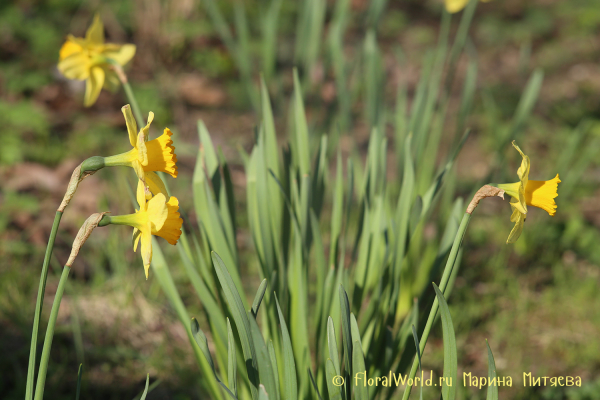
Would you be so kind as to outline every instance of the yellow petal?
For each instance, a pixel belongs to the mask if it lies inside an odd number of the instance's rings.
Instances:
[[[70,55],[81,52],[83,49],[81,45],[73,41],[69,40],[67,40],[63,45],[60,50],[59,53],[59,60],[63,60],[70,56]]]
[[[525,218],[525,214],[522,213],[517,209],[513,207],[513,212],[511,216],[511,221],[515,223],[513,228],[510,233],[506,243],[514,243],[520,236],[522,232],[524,224]]]
[[[83,80],[87,79],[90,75],[91,61],[89,57],[83,52],[75,52],[60,61],[57,66],[59,70],[66,78],[70,79],[79,80]]]
[[[151,227],[149,222],[148,226],[142,230],[141,237],[141,254],[144,266],[145,274],[148,280],[148,273],[150,265],[152,258],[152,242]]]
[[[152,231],[153,233],[160,230],[163,226],[166,220],[168,215],[167,200],[165,196],[161,193],[159,193],[150,200],[147,204],[147,214],[152,227]]]
[[[100,67],[93,67],[90,71],[90,75],[86,82],[86,89],[84,99],[84,106],[89,107],[95,103],[99,95],[104,83],[105,74],[103,69]]]
[[[139,131],[137,138],[136,147],[138,151],[138,159],[143,167],[148,165],[148,152],[145,144],[148,139],[149,128],[153,120],[154,116],[154,112],[149,112],[149,114],[146,126]]]
[[[142,129],[140,133],[143,133],[144,140],[147,141],[148,141],[149,137],[149,130],[150,126],[153,121],[154,117],[154,113],[151,111],[150,110],[148,117],[146,126],[143,128]]]
[[[546,181],[541,181],[529,180],[525,192],[525,198],[528,205],[534,206],[543,209],[548,212],[551,217],[555,215],[557,206],[554,200],[558,195],[557,190],[558,183],[561,182],[558,173],[554,179]]]
[[[518,175],[520,180],[523,185],[524,189],[527,185],[528,177],[530,169],[530,160],[528,156],[523,153],[519,147],[515,143],[513,140],[512,144],[515,149],[521,154],[522,158],[522,162],[517,172]]]
[[[141,165],[144,166],[148,165],[148,153],[146,145],[144,138],[143,130],[141,130],[139,134],[137,139],[136,148],[138,152],[138,160]]]
[[[98,14],[96,14],[93,21],[91,26],[88,29],[86,33],[86,40],[91,44],[100,45],[104,43],[104,29],[103,24]]]
[[[134,228],[132,237],[133,247],[133,251],[135,252],[137,251],[137,247],[141,237],[141,232],[139,229],[135,228]]]
[[[469,0],[445,0],[445,4],[446,10],[450,13],[455,13],[460,11],[467,5]]]
[[[125,118],[127,128],[129,137],[130,143],[132,147],[136,147],[137,128],[137,124],[132,111],[131,107],[128,103],[127,105],[123,106],[121,110]]]
[[[167,190],[162,180],[155,172],[149,171],[145,171],[145,181],[149,188],[151,192],[155,195],[161,193],[165,196],[165,198],[169,197]]]
[[[146,198],[144,181],[140,179],[137,186],[136,193],[136,198],[141,211],[146,211],[147,209],[147,204]],[[139,165],[137,161],[133,163],[137,163]],[[143,177],[143,173],[142,171],[142,175]]]
[[[514,200],[510,202],[510,204],[513,208],[517,210],[521,213],[525,214],[527,213],[527,209],[524,206],[525,202],[521,202],[516,199],[514,199]]]
[[[129,62],[134,56],[136,51],[136,46],[132,44],[128,44],[120,45],[111,44],[106,46],[102,54],[107,58],[109,58],[115,61],[120,65],[123,66]]]

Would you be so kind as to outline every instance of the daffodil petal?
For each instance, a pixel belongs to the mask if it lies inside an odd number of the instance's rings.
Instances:
[[[136,193],[136,198],[141,211],[146,211],[147,207],[147,203],[146,198],[144,181],[140,179],[137,186]],[[138,165],[137,161],[133,163]],[[143,172],[142,175],[143,177]]]
[[[141,238],[141,231],[138,229],[134,227],[133,233],[132,236],[133,247],[133,251],[136,252],[137,250],[138,245]]]
[[[90,71],[90,75],[86,81],[86,89],[84,99],[84,106],[89,107],[95,103],[100,93],[104,83],[105,74],[103,69],[100,67],[93,67]]]
[[[166,188],[162,180],[156,173],[148,170],[145,174],[145,181],[149,188],[151,192],[155,195],[162,193],[166,198],[168,195]]]
[[[83,49],[81,45],[71,40],[67,40],[63,45],[60,50],[59,53],[59,60],[63,60],[70,56],[70,55],[78,53],[82,51]]]
[[[511,217],[511,221],[515,223],[513,228],[510,233],[506,243],[514,243],[520,236],[522,232],[524,224],[525,218],[525,214],[521,213],[518,209],[514,208]]]
[[[445,0],[445,4],[446,10],[450,13],[455,13],[460,11],[468,4],[468,0]]]
[[[103,24],[98,14],[96,14],[93,21],[91,26],[88,29],[86,33],[86,39],[89,43],[99,45],[104,44],[104,29]]]
[[[166,205],[167,201],[166,197],[161,193],[159,193],[150,200],[147,204],[147,214],[152,226],[152,232],[154,233],[162,228],[168,215],[168,210]]]
[[[140,133],[144,132],[143,133],[144,142],[149,140],[149,129],[152,122],[154,118],[154,113],[151,111],[150,110],[148,117],[147,123],[145,127],[143,128],[142,129]]]
[[[148,153],[146,145],[146,142],[144,138],[145,134],[143,128],[139,133],[137,139],[136,148],[138,152],[138,159],[141,165],[144,166],[148,165]]]
[[[89,57],[83,52],[76,52],[71,54],[59,62],[57,67],[59,70],[66,78],[76,80],[83,80],[87,79],[90,75],[90,69],[91,63]]]
[[[136,46],[132,44],[125,44],[123,45],[115,45],[107,46],[105,51],[103,53],[104,56],[113,60],[122,66],[128,63],[134,56],[136,52]]]
[[[152,243],[151,226],[149,222],[147,227],[142,230],[141,237],[141,254],[144,266],[145,274],[147,280],[148,278],[149,269],[152,258]]]
[[[123,106],[121,110],[125,118],[127,128],[129,137],[130,143],[132,147],[136,147],[137,131],[138,133],[136,121],[132,112],[131,106],[128,104]]]
[[[515,141],[513,141],[512,144],[515,149],[520,153],[522,157],[522,161],[517,173],[522,184],[524,189],[527,185],[528,177],[530,169],[530,161],[529,157],[522,152],[518,145],[515,144]]]

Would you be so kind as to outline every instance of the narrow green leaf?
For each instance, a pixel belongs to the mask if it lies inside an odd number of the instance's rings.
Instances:
[[[269,396],[266,391],[264,385],[260,384],[259,387],[259,395],[258,399],[261,400],[268,400],[269,398]]]
[[[334,266],[336,263],[339,251],[339,245],[338,243],[342,227],[342,219],[344,204],[344,190],[343,173],[341,152],[338,150],[337,158],[336,179],[335,184],[333,204],[331,220],[331,234],[329,260],[329,266]]]
[[[486,338],[486,343],[488,351],[488,382],[492,380],[496,382],[497,375],[495,362],[493,354],[488,342]],[[488,385],[487,394],[486,400],[498,400],[498,384]]]
[[[181,298],[174,282],[159,244],[154,236],[152,242],[153,256],[151,264],[152,270],[157,276],[157,280],[160,284],[165,294],[176,311],[178,318],[184,327],[193,350],[197,362],[200,368],[201,375],[206,381],[210,396],[215,399],[222,399],[223,395],[219,388],[218,383],[210,377],[211,372],[209,363],[203,355],[194,338],[189,321],[190,317]]]
[[[363,352],[360,344],[357,340],[353,345],[352,366],[352,381],[350,384],[354,389],[355,400],[369,400],[369,387],[366,381],[367,379],[367,375]]]
[[[326,364],[326,374],[327,386],[330,400],[342,400],[342,392],[341,388],[343,384],[342,383],[342,378],[339,373],[336,369],[331,359],[327,359]]]
[[[194,318],[192,318],[191,327],[192,333],[197,344],[204,355],[210,366],[212,370],[214,377],[217,381],[222,387],[233,399],[237,399],[236,397],[222,381],[218,377],[214,363],[208,347],[208,342],[206,337],[204,333],[200,328],[198,321]]]
[[[417,332],[414,323],[412,326],[412,332],[415,344],[415,347],[419,362],[419,368],[422,372],[421,353]],[[420,386],[420,400],[424,399],[423,398],[423,382]]]
[[[322,400],[322,398],[319,391],[314,379],[311,369],[309,367],[308,371],[308,375],[309,373],[310,380],[314,389],[317,394],[319,400]]]
[[[228,387],[237,398],[237,367],[236,346],[235,339],[233,335],[229,318],[227,318],[228,345]]]
[[[267,345],[267,346],[272,368],[275,381],[275,385],[277,393],[279,398],[280,385],[279,376],[279,371],[278,364],[275,350],[272,339],[271,341],[270,339]]]
[[[211,253],[213,264],[235,323],[242,346],[248,376],[251,386],[251,390],[253,399],[258,398],[258,369],[255,350],[250,323],[243,305],[242,300],[230,275],[227,268],[218,254],[213,251]]]
[[[80,396],[81,382],[82,376],[83,364],[80,364],[79,368],[78,369],[77,386],[76,389],[76,400],[79,400]]]
[[[160,380],[155,380],[152,384],[148,386],[149,380],[149,374],[147,374],[146,384],[145,387],[144,391],[138,394],[133,400],[141,400],[145,399],[147,395],[153,391],[161,382]]]
[[[417,350],[417,354],[419,362],[419,366],[421,369],[421,354],[419,349],[420,349],[418,336],[416,330],[414,323],[412,326],[412,332],[415,343],[415,347]]]
[[[353,355],[352,347],[353,345],[351,333],[350,310],[349,300],[348,299],[347,294],[343,286],[340,283],[339,290],[339,297],[341,310],[342,320],[342,326],[345,364],[346,366],[346,371],[348,375],[352,375],[353,371],[351,367],[351,362]]]
[[[440,171],[423,197],[422,216],[425,216],[430,209],[433,203],[434,199],[436,195],[441,189],[443,185],[445,177],[452,167],[456,158],[470,134],[470,130],[467,130],[461,139],[457,146],[453,151],[449,157],[443,169]]]
[[[252,331],[252,335],[256,351],[258,368],[260,381],[265,387],[266,392],[268,393],[271,399],[279,400],[279,391],[275,377],[270,355],[263,337],[256,321],[251,315],[248,319],[250,323]]]
[[[283,400],[296,400],[298,396],[298,390],[296,372],[296,366],[291,342],[289,332],[278,301],[276,294],[274,294],[280,322],[283,346],[283,356],[284,362],[283,366],[284,370],[283,378]]]
[[[149,374],[147,374],[147,377],[144,392],[143,392],[141,397],[140,400],[145,400],[146,397],[148,392],[149,386]]]
[[[362,349],[362,343],[358,326],[355,316],[352,312],[350,315],[351,329],[351,335],[353,344],[358,342],[361,346]]]
[[[532,74],[527,84],[519,102],[513,118],[512,128],[509,132],[509,135],[504,139],[507,141],[515,139],[523,128],[525,122],[529,117],[538,98],[544,75],[542,70],[538,68]]]
[[[330,315],[327,322],[327,341],[328,345],[329,361],[331,361],[334,367],[335,375],[340,375],[340,364],[337,343],[335,329],[333,321]]]
[[[457,377],[457,350],[454,330],[450,313],[448,306],[443,294],[435,283],[433,284],[439,304],[439,309],[441,317],[443,334],[444,356],[444,362],[443,375],[445,378],[442,389],[442,395],[444,400],[454,400],[456,395],[456,388],[458,384]]]
[[[412,236],[421,220],[422,214],[423,205],[423,201],[420,195],[417,196],[411,210],[411,213],[409,223],[409,228],[410,236]]]
[[[259,309],[264,296],[265,292],[267,288],[267,279],[263,279],[256,293],[252,306],[252,314],[255,319],[256,317]]]
[[[296,161],[301,175],[306,175],[310,174],[310,155],[309,148],[310,144],[308,128],[305,113],[300,83],[297,70],[294,68],[294,112],[295,134],[295,151],[294,155],[299,158]]]

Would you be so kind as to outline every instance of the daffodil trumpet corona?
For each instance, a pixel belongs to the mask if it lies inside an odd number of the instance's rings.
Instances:
[[[65,77],[69,79],[86,81],[86,86],[84,98],[84,105],[88,107],[94,104],[103,88],[115,92],[119,86],[120,79],[112,65],[123,66],[132,59],[136,51],[136,46],[132,44],[125,44],[121,45],[109,43],[105,43],[103,23],[97,14],[83,39],[69,35],[60,50],[58,68]]]
[[[152,258],[152,235],[159,236],[165,239],[172,245],[176,245],[181,234],[181,229],[183,221],[180,217],[178,200],[175,196],[167,198],[163,193],[159,193],[147,200],[146,195],[146,190],[142,182],[138,181],[136,196],[139,207],[134,214],[114,216],[105,215],[100,222],[98,226],[105,226],[110,224],[119,225],[125,225],[133,227],[133,248],[135,252],[140,244],[141,252],[146,278],[147,280],[150,265]]]
[[[508,237],[507,243],[514,243],[521,235],[528,210],[528,206],[532,206],[540,208],[546,211],[550,216],[554,216],[556,212],[557,206],[554,199],[558,196],[557,189],[560,181],[558,173],[553,179],[545,181],[529,180],[530,160],[513,141],[512,143],[515,148],[522,156],[522,161],[517,173],[519,180],[518,182],[505,184],[490,184],[502,190],[511,197],[510,203],[512,210],[511,220],[515,224]]]

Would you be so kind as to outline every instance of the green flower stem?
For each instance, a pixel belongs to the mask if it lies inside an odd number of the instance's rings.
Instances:
[[[444,293],[456,261],[460,246],[470,220],[471,214],[465,213],[457,232],[447,261],[439,287],[441,292]],[[439,306],[438,300],[436,296],[433,304],[424,330],[420,340],[419,350],[422,358],[423,352],[431,329],[436,317]],[[415,357],[413,363],[410,373],[409,379],[414,379],[419,365],[419,357]],[[402,399],[407,400],[411,392],[411,386],[407,386],[404,392]]]
[[[55,296],[49,320],[40,361],[40,365],[38,373],[38,377],[35,394],[35,400],[42,400],[43,396],[48,364],[52,342],[53,340],[54,330],[63,294],[70,270],[70,267],[65,265],[59,283]]]
[[[123,86],[127,97],[131,105],[134,115],[137,120],[138,126],[142,127],[145,125],[142,113],[135,96],[129,83],[127,79],[123,82]]]
[[[34,372],[36,361],[36,355],[38,334],[43,302],[45,291],[49,263],[52,253],[57,232],[63,212],[57,210],[48,242],[43,264],[38,291],[31,340],[30,352],[26,388],[26,400],[32,400],[33,398],[34,378],[35,380]]]
[[[131,87],[128,81],[128,79],[121,65],[113,59],[107,58],[106,60],[112,67],[121,83],[122,84],[133,111],[135,118],[137,121],[138,126],[144,126],[143,120],[143,116],[140,109]]]

